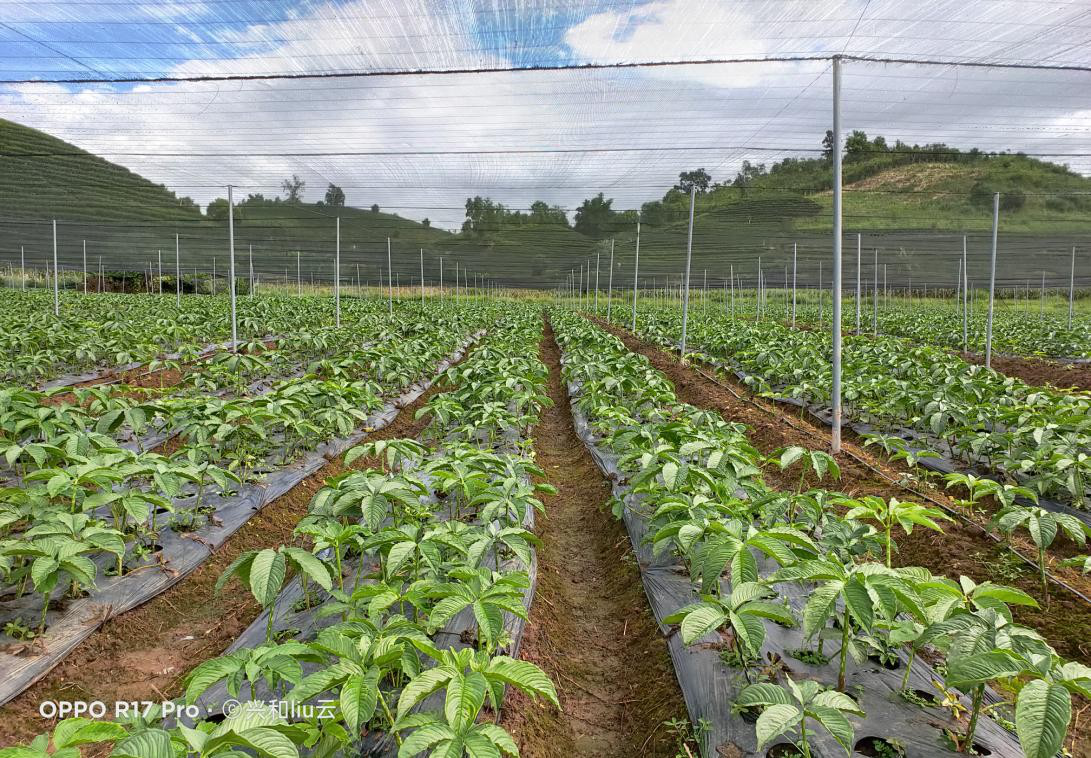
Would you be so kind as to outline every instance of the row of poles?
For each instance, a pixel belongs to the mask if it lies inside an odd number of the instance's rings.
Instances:
[[[229,292],[232,346],[237,345],[237,304],[233,198],[233,187],[228,184],[228,231],[229,263],[227,279]],[[487,275],[474,273],[472,287],[468,268],[454,261],[454,281],[455,297],[459,296],[460,287],[463,294],[471,292],[478,296],[499,287]],[[46,267],[47,282],[51,278],[54,316],[60,317],[60,296],[57,223],[55,218],[52,222],[52,276],[48,263]],[[335,222],[334,274],[333,278],[335,327],[340,327],[341,318],[340,295],[341,278],[340,243],[340,218],[336,217]],[[388,313],[393,314],[395,275],[393,271],[392,239],[387,237],[387,277]],[[175,234],[175,273],[176,303],[180,306],[183,276],[181,266],[180,235]],[[425,304],[426,290],[424,251],[421,247],[419,259],[421,304]],[[249,295],[254,296],[257,282],[253,264],[253,246],[249,245]],[[87,247],[84,239],[82,253],[83,291],[88,292]],[[26,290],[26,271],[25,250],[20,247],[21,288]],[[302,296],[301,255],[296,251],[297,294]],[[163,295],[162,250],[158,250],[158,292]],[[98,256],[99,288],[103,290],[105,280],[102,257]],[[439,290],[444,293],[444,260],[439,257]],[[213,257],[211,294],[215,294],[216,264]],[[379,288],[383,289],[381,266],[379,272]],[[357,264],[357,286],[359,286],[359,264]]]

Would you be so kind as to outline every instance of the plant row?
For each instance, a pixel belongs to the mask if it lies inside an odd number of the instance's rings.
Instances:
[[[184,297],[179,306],[171,296],[63,293],[60,318],[53,315],[52,293],[5,290],[0,291],[0,353],[4,360],[0,380],[24,384],[55,379],[61,375],[110,370],[148,363],[169,353],[195,354],[211,343],[220,343],[230,338],[229,300],[225,297]],[[319,328],[334,322],[333,303],[329,298],[259,297],[237,299],[237,322],[240,341]],[[385,302],[346,300],[342,304],[343,315],[348,319],[384,310]]]
[[[630,353],[619,340],[572,313],[558,311],[552,318],[565,357],[564,376],[577,390],[576,408],[588,418],[596,443],[615,455],[623,482],[636,499],[614,499],[615,515],[636,507],[647,526],[646,539],[657,554],[674,554],[688,571],[695,600],[663,620],[678,625],[684,644],[720,647],[723,664],[738,671],[745,683],[735,694],[733,706],[740,714],[758,714],[754,726],[759,749],[787,735],[798,754],[809,756],[818,734],[828,735],[848,753],[854,749],[854,724],[864,717],[870,703],[852,696],[861,663],[904,664],[903,689],[923,657],[932,663],[938,689],[932,706],[945,702],[955,718],[944,736],[953,751],[972,752],[984,713],[1015,731],[1026,756],[1052,758],[1061,748],[1072,717],[1071,695],[1091,696],[1091,667],[1061,659],[1037,632],[1014,623],[1009,605],[1036,606],[1034,598],[1011,587],[935,575],[923,568],[893,566],[897,533],[915,528],[941,529],[942,513],[924,505],[871,496],[856,498],[823,488],[805,489],[803,474],[795,491],[778,490],[764,483],[763,468],[807,469],[818,481],[838,478],[837,462],[824,453],[789,447],[766,460],[747,440],[745,427],[677,401],[669,381],[642,357]],[[797,681],[769,645],[770,628],[799,628],[801,649],[787,652],[815,675]],[[1008,695],[1007,701],[986,703],[989,684]],[[893,738],[887,746],[895,756],[904,750]],[[918,702],[921,696],[908,689],[904,699]]]
[[[988,472],[995,472],[1043,497],[1065,500],[1082,509],[1088,506],[1091,477],[1091,396],[1031,386],[1021,381],[966,362],[942,350],[928,346],[912,346],[893,338],[847,337],[842,354],[842,391],[845,414],[855,421],[902,436]],[[721,314],[694,314],[689,323],[689,343],[711,360],[726,360],[729,366],[747,374],[747,382],[757,391],[774,396],[794,398],[811,405],[829,407],[832,379],[830,344],[822,333],[794,330],[777,323],[732,322]],[[638,317],[638,332],[659,344],[673,347],[680,333],[680,314],[671,309],[643,310]]]
[[[5,593],[17,600],[29,592],[41,597],[40,615],[34,619],[18,616],[6,619],[6,633],[25,638],[43,632],[51,601],[76,597],[93,590],[100,575],[121,576],[149,565],[164,530],[190,531],[215,518],[215,513],[244,482],[258,481],[329,439],[349,434],[366,423],[370,413],[382,405],[382,397],[398,396],[412,381],[424,377],[482,322],[482,315],[468,312],[435,319],[423,327],[410,318],[400,325],[402,338],[364,349],[348,347],[336,354],[337,375],[322,376],[322,362],[302,377],[274,382],[266,392],[227,399],[194,394],[164,417],[164,429],[179,436],[173,452],[136,451],[120,446],[101,426],[114,410],[93,421],[80,407],[70,408],[46,425],[14,427],[14,434],[25,435],[7,447],[9,461],[15,448],[31,457],[15,485],[0,489],[0,561]],[[382,368],[392,361],[400,366],[396,375]]]
[[[96,742],[113,742],[114,757],[266,755],[280,758],[385,752],[391,740],[398,755],[491,756],[519,754],[512,736],[496,723],[505,688],[509,685],[558,705],[555,688],[540,668],[512,657],[518,621],[526,620],[533,564],[533,513],[542,507],[531,479],[544,473],[534,465],[528,435],[548,397],[544,393],[547,372],[536,355],[542,323],[529,309],[490,305],[490,335],[461,363],[446,371],[441,389],[418,413],[430,419],[421,441],[402,439],[369,442],[347,451],[345,465],[364,457],[380,465],[335,476],[312,499],[308,516],[296,527],[297,543],[244,553],[222,575],[217,589],[230,588],[236,576],[266,610],[263,638],[199,665],[187,677],[184,702],[208,702],[213,693],[242,701],[242,706],[222,721],[206,720],[173,726],[154,718],[135,725],[68,720],[37,741],[60,749]],[[287,718],[268,704],[274,699],[292,704]],[[290,612],[276,606],[296,597]]]

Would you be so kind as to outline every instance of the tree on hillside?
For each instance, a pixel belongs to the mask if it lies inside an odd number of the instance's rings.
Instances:
[[[535,224],[568,226],[569,224],[567,216],[564,210],[557,206],[551,206],[543,201],[535,201],[530,205],[529,222]]]
[[[370,209],[372,213],[379,213],[380,209],[379,205],[377,204],[372,204],[371,208]]]
[[[423,227],[428,228],[430,228],[431,224],[430,219],[426,217],[426,218],[422,219],[421,223]]]
[[[690,171],[684,171],[679,173],[679,181],[673,188],[687,195],[690,194],[691,190],[695,187],[698,194],[702,194],[707,191],[711,182],[711,177],[707,171],[703,168]]]
[[[343,207],[345,204],[345,193],[341,188],[331,183],[330,182],[325,194],[325,204],[336,207]]]
[[[766,166],[764,163],[760,164],[752,164],[748,160],[744,160],[742,164],[741,169],[737,174],[733,182],[733,186],[742,189],[744,194],[747,187],[751,186],[754,180],[767,174]]]
[[[476,196],[467,199],[465,205],[466,219],[462,226],[462,232],[481,236],[488,232],[496,232],[502,227],[509,213],[503,204],[495,202],[487,197]]]
[[[293,174],[291,178],[287,179],[282,182],[282,191],[286,194],[285,201],[292,203],[298,203],[302,202],[302,193],[305,187],[305,181],[301,179],[298,175]]]
[[[616,214],[612,208],[612,199],[604,199],[604,194],[600,192],[597,196],[584,200],[581,206],[576,210],[574,229],[578,232],[593,237],[602,237],[612,231]]]
[[[206,217],[212,220],[226,222],[229,214],[229,204],[226,198],[217,198],[209,203],[206,209]],[[234,209],[234,223],[237,225],[241,223],[243,219],[243,211],[237,204]]]
[[[828,161],[832,161],[833,153],[833,134],[832,130],[827,130],[822,141],[822,158]]]

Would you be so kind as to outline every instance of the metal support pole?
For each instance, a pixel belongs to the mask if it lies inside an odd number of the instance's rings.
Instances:
[[[861,247],[862,235],[858,232],[857,240],[856,277],[856,327],[855,332],[858,337],[861,332]]]
[[[442,255],[439,259],[439,291],[441,298],[444,292],[443,287],[443,260]]]
[[[962,310],[961,305],[963,296],[962,289],[962,260],[961,257],[958,261],[955,295],[956,293],[956,308]],[[965,341],[965,334],[964,336],[964,343]]]
[[[986,344],[985,367],[991,369],[992,336],[995,290],[995,277],[997,246],[1000,192],[994,193],[994,199],[990,271],[989,301],[986,326]]]
[[[179,234],[176,232],[176,305],[180,307],[181,301],[181,283],[180,254],[180,249]]]
[[[1040,300],[1040,305],[1039,314],[1040,320],[1044,319],[1044,308],[1045,286],[1045,278],[1046,274],[1043,269],[1041,277]]]
[[[26,286],[25,259],[25,253],[24,246],[21,245],[20,250],[21,272],[21,290],[25,292]]]
[[[163,293],[163,285],[162,278],[163,280],[162,269],[162,260],[161,249],[157,251],[157,261],[158,283],[158,294],[161,296]]]
[[[211,279],[210,293],[213,297],[215,295],[217,275],[216,270],[216,257],[213,257],[212,280]]]
[[[249,297],[253,297],[254,293],[254,276],[252,250],[252,243],[249,246],[249,274],[248,278],[249,288]]]
[[[612,313],[612,281],[614,258],[614,238],[611,239],[610,258],[610,271],[608,277],[607,310],[607,322],[611,321]]]
[[[422,247],[420,250],[420,270],[421,284],[420,288],[421,292],[421,303],[423,308],[425,301],[424,269],[423,249]]]
[[[733,270],[733,264],[731,264],[729,276],[730,282],[730,311],[732,320],[734,320],[736,314],[735,305],[735,276]]]
[[[633,289],[632,311],[630,331],[635,333],[637,310],[638,281],[639,263],[640,231],[640,221],[638,217],[636,231]]]
[[[1072,245],[1072,264],[1068,271],[1068,328],[1072,328],[1072,301],[1076,293],[1076,244]],[[25,289],[26,283],[24,280],[23,286]]]
[[[297,252],[297,296],[302,296],[301,270],[300,256],[300,252],[298,249]]]
[[[793,243],[792,281],[791,308],[791,323],[794,328],[796,322],[797,285],[797,261],[798,247],[797,243]]]
[[[340,222],[339,216],[335,218],[335,250],[334,283],[335,317],[335,327],[340,327]],[[252,276],[252,257],[251,259],[251,278]],[[253,287],[253,283],[251,279],[251,288]]]
[[[689,219],[685,273],[683,285],[683,317],[680,347],[680,359],[685,362],[688,319],[688,313],[692,246],[696,185],[691,188],[691,199]]]
[[[231,349],[235,351],[237,344],[237,325],[236,302],[234,226],[233,221],[233,191],[232,186],[228,184],[229,222],[229,286],[231,329]]]
[[[53,278],[54,300],[54,312],[55,316],[59,317],[59,280],[58,253],[56,220],[54,218],[52,223],[53,241]]]
[[[393,314],[393,307],[392,303],[393,295],[392,255],[391,248],[391,240],[388,236],[387,240],[388,254],[388,312],[391,317]],[[456,264],[456,276],[457,274],[457,262]]]
[[[83,287],[83,294],[87,295],[87,266],[86,245],[86,241],[84,238],[82,247],[83,251],[82,256]]]
[[[594,308],[595,315],[597,316],[599,312],[599,300],[600,278],[600,264],[601,250],[597,250],[596,253],[595,287]]]
[[[878,278],[879,267],[878,264],[878,249],[874,249],[874,262],[873,267],[874,271],[873,296],[873,336],[878,337],[878,299],[879,295]]]
[[[963,284],[963,301],[962,305],[963,317],[963,350],[965,353],[968,349],[968,326],[970,295],[968,285],[968,272],[967,239],[964,234],[963,241],[962,270]]]
[[[841,449],[841,424],[842,420],[841,385],[841,359],[842,341],[841,336],[842,242],[842,176],[840,95],[841,85],[841,59],[834,56],[833,64],[833,265],[832,338],[833,357],[832,386],[832,421],[831,452],[836,455]]]

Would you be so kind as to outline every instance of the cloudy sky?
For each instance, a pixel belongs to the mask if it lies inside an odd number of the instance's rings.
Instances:
[[[661,195],[682,169],[704,166],[717,179],[731,179],[743,159],[763,163],[816,150],[830,121],[831,79],[829,62],[772,62],[593,70],[151,83],[61,83],[56,80],[383,72],[854,54],[927,60],[1080,66],[1091,65],[1091,1],[1079,0],[653,0],[330,1],[187,0],[140,4],[115,0],[0,0],[0,115],[47,131],[205,203],[231,182],[245,192],[277,193],[281,179],[296,172],[307,181],[308,199],[318,199],[329,181],[344,187],[351,206],[372,204],[451,228],[461,223],[466,195],[485,194],[516,208],[540,198],[569,208],[599,190],[627,208]],[[1091,73],[850,62],[844,67],[844,125],[896,139],[1040,154],[1091,174]]]

